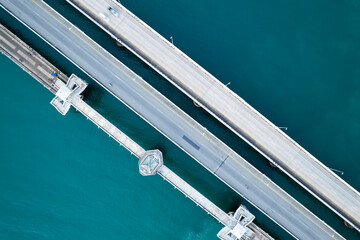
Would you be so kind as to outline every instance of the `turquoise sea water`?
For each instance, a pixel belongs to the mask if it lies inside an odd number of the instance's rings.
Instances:
[[[121,0],[122,3],[166,38],[173,36],[176,45],[224,83],[231,82],[229,87],[277,125],[288,127],[287,133],[326,165],[345,172],[342,177],[356,189],[360,191],[359,161],[360,111],[360,4],[357,0],[275,1],[256,0],[252,1],[158,0]],[[221,226],[211,217],[158,176],[142,177],[138,174],[137,159],[73,109],[63,118],[49,103],[53,96],[30,76],[4,56],[0,55],[1,84],[0,105],[1,109],[0,130],[0,239],[214,239]],[[245,204],[256,216],[256,223],[277,239],[292,239],[288,234],[205,170],[155,130],[94,83],[79,70],[6,13],[0,9],[0,21],[51,61],[67,74],[76,73],[92,84],[86,92],[86,101],[103,114],[146,149],[158,148],[163,151],[167,165],[226,211],[235,210],[240,203]],[[63,1],[46,1],[197,120],[348,239],[360,239],[360,234],[346,228],[338,217],[278,170],[272,169],[263,157],[201,109],[197,109],[183,94],[126,50],[118,48],[108,36]]]

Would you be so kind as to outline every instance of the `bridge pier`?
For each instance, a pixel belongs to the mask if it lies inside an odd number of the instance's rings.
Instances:
[[[272,161],[269,161],[270,166],[274,168],[278,168],[277,164],[276,166]]]
[[[350,229],[354,229],[354,226],[350,224],[345,220],[343,221],[344,223],[344,225]]]
[[[193,103],[196,107],[200,108],[201,107],[194,99]]]
[[[116,42],[117,46],[122,47],[124,47],[122,43],[120,43],[117,39]]]

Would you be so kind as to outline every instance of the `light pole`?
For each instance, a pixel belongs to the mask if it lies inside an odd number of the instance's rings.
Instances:
[[[170,37],[172,44],[173,45],[174,45],[173,42],[173,36],[170,36]]]
[[[229,82],[225,85],[226,87],[231,84],[231,82]]]
[[[287,127],[279,127],[277,128],[287,130],[289,128]]]
[[[336,169],[330,168],[328,168],[335,172],[339,172],[342,176],[344,173],[344,172]]]

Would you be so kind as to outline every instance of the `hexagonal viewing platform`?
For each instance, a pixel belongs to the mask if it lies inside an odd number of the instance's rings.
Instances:
[[[139,163],[139,170],[141,175],[146,176],[155,175],[159,169],[163,164],[163,159],[162,152],[156,149],[157,150],[152,150],[146,151],[144,155],[140,158]]]

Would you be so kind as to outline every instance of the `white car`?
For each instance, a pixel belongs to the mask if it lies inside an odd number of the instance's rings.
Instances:
[[[108,9],[114,16],[118,17],[119,15],[119,14],[114,8],[110,7]]]
[[[111,20],[103,13],[99,13],[99,15],[102,19],[103,17],[103,21],[104,19],[107,23],[108,22]]]

